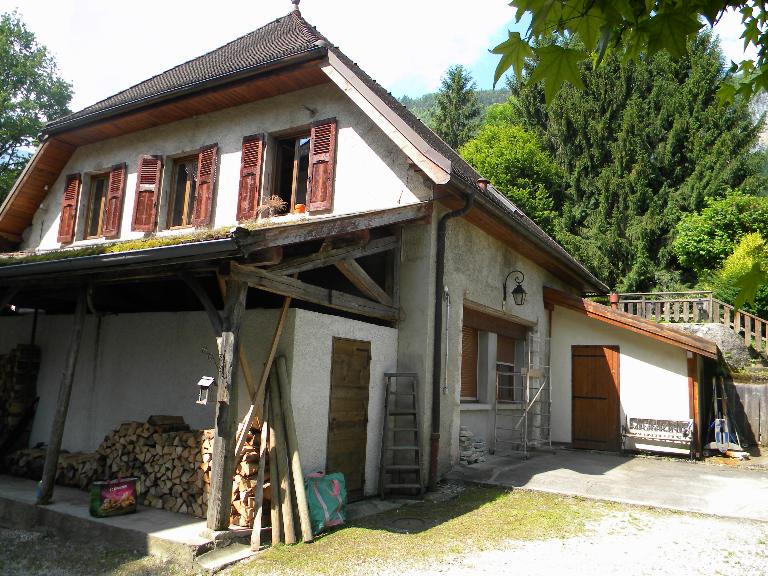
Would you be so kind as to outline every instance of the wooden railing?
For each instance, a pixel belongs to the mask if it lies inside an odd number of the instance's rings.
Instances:
[[[676,323],[719,323],[728,327],[745,340],[745,345],[750,346],[758,352],[768,352],[768,322],[754,315],[741,311],[736,311],[734,307],[713,297],[712,292],[700,291],[681,292],[633,293],[619,294],[618,309],[624,312],[657,322]]]

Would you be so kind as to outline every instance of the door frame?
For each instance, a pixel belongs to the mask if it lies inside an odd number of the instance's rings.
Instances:
[[[574,352],[579,349],[592,348],[602,348],[614,352],[615,356],[615,373],[614,384],[617,401],[617,407],[616,420],[618,435],[616,440],[617,444],[617,449],[621,450],[621,415],[622,411],[621,406],[621,389],[620,362],[621,354],[619,345],[595,344],[587,344],[583,345],[571,345],[571,352],[570,356],[571,368],[571,434],[571,445],[574,444],[575,415],[574,388],[573,384],[574,378]]]

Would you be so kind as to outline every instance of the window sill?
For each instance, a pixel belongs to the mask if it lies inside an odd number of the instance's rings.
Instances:
[[[493,408],[491,404],[475,402],[461,402],[460,407],[460,411],[489,411]]]
[[[519,401],[514,401],[510,402],[497,402],[497,410],[521,410],[523,407],[523,403]]]

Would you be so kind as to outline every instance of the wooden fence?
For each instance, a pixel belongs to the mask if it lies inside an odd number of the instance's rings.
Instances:
[[[652,321],[670,323],[719,323],[728,327],[745,340],[745,345],[750,346],[759,352],[768,352],[768,331],[766,320],[742,311],[736,311],[734,307],[714,298],[711,292],[697,291],[683,292],[632,293],[619,294],[618,309],[623,311]]]

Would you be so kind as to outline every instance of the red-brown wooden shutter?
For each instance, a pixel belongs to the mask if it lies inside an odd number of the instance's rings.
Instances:
[[[258,135],[244,137],[242,145],[241,166],[237,213],[237,220],[240,221],[252,218],[256,215],[259,200],[260,182],[263,160],[263,137]]]
[[[461,378],[461,399],[477,400],[478,396],[477,386],[478,358],[478,333],[476,329],[463,325],[462,332]]]
[[[118,164],[113,167],[110,173],[106,201],[105,215],[102,229],[103,235],[107,238],[113,238],[119,236],[122,211],[122,202],[125,185],[126,164]]]
[[[61,207],[60,223],[57,240],[61,243],[71,243],[74,239],[75,225],[75,221],[80,189],[81,177],[79,173],[66,176],[65,190],[63,195]]]
[[[310,211],[329,210],[332,206],[333,199],[337,125],[335,118],[316,123],[312,126],[310,140],[310,169],[308,187],[308,207]]]
[[[198,162],[196,192],[192,224],[196,227],[201,226],[205,226],[210,223],[213,194],[215,183],[217,159],[217,145],[214,144],[203,148],[199,151]]]
[[[136,231],[153,232],[155,225],[159,185],[162,167],[162,157],[145,155],[140,157],[139,162],[132,225],[132,230]]]

